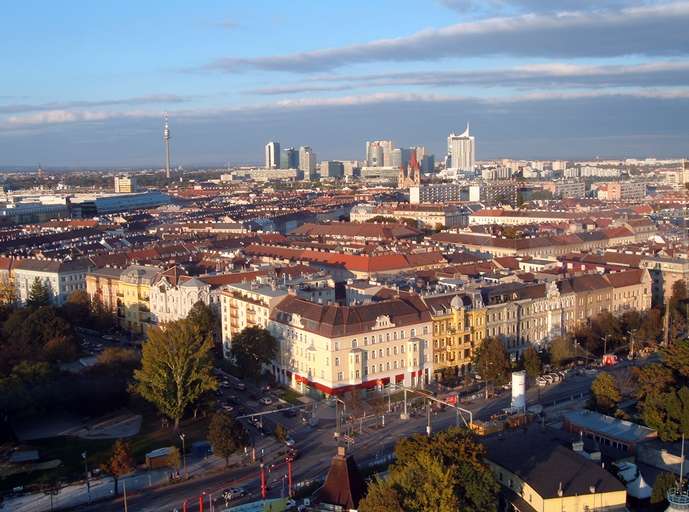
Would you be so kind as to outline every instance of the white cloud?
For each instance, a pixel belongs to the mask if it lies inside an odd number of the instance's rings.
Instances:
[[[224,58],[209,64],[202,69],[230,72],[237,72],[254,69],[271,71],[310,72],[327,70],[358,63],[384,61],[416,61],[496,55],[545,57],[549,58],[612,57],[629,55],[668,56],[689,54],[689,39],[686,35],[686,27],[689,22],[689,1],[656,5],[648,5],[596,12],[573,12],[549,14],[530,14],[508,17],[498,17],[453,25],[437,29],[426,29],[408,36],[379,40],[337,48],[323,49],[292,54],[251,58]]]

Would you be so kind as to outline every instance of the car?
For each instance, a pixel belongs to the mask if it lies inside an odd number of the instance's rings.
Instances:
[[[293,438],[289,437],[285,439],[285,445],[289,447],[293,447],[295,445],[295,441]]]
[[[227,404],[222,404],[222,406],[221,407],[223,411],[228,412],[228,413],[233,411],[234,409],[235,408],[231,405]]]
[[[234,384],[234,388],[237,390],[243,391],[246,390],[246,385],[242,382],[237,382]]]
[[[240,402],[239,398],[235,395],[230,395],[226,398],[228,402],[236,405],[240,404]]]
[[[247,495],[246,489],[240,487],[236,488],[231,488],[227,489],[222,492],[222,497],[227,501],[229,501],[240,498]]]
[[[296,417],[298,414],[298,409],[288,408],[282,411],[282,415],[286,417]]]
[[[102,338],[107,341],[117,341],[117,337],[113,335],[105,334],[107,335],[103,335]]]
[[[225,388],[227,388],[226,389],[231,387],[231,384],[227,381],[223,381],[220,383],[220,387]]]
[[[273,402],[273,401],[270,397],[264,396],[266,397],[263,397],[258,401],[262,404],[268,406],[272,404]]]
[[[295,448],[291,447],[287,452],[286,457],[292,460],[293,461],[297,460],[299,455],[299,451]]]

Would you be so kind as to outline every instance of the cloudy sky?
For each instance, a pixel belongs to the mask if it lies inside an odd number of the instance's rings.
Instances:
[[[91,166],[162,164],[161,116],[167,110],[171,118],[173,162],[178,165],[230,162],[261,162],[265,142],[278,139],[284,146],[311,145],[321,158],[362,158],[366,139],[392,139],[398,146],[425,145],[441,157],[447,134],[471,124],[479,158],[578,158],[636,156],[676,157],[689,154],[689,1],[615,0],[352,0],[345,2],[294,0],[242,0],[67,2],[25,0],[5,5],[0,23],[0,165]]]

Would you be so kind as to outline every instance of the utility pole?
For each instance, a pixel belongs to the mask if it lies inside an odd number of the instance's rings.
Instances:
[[[406,386],[403,391],[404,393],[404,404],[403,411],[400,417],[401,420],[405,420],[409,419],[408,413],[407,410],[407,391]]]
[[[265,501],[267,490],[265,472],[264,464],[262,461],[260,464],[260,484],[261,496]]]
[[[122,481],[123,485],[123,494],[124,508],[124,512],[128,512],[127,496],[126,487],[126,480],[124,480]]]

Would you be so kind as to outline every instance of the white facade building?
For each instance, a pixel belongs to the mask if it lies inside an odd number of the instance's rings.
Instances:
[[[21,303],[25,303],[29,297],[31,288],[37,278],[47,287],[52,296],[52,303],[58,306],[63,305],[71,294],[77,291],[86,291],[86,274],[89,268],[89,263],[84,260],[66,261],[62,262],[53,260],[25,259],[16,261],[14,268],[14,283],[17,297]]]
[[[450,157],[450,167],[462,171],[469,172],[473,172],[475,168],[475,137],[470,136],[468,124],[466,130],[460,134],[451,133],[448,137],[448,154]]]
[[[265,167],[268,169],[280,169],[280,164],[281,158],[280,143],[271,141],[265,147]]]

